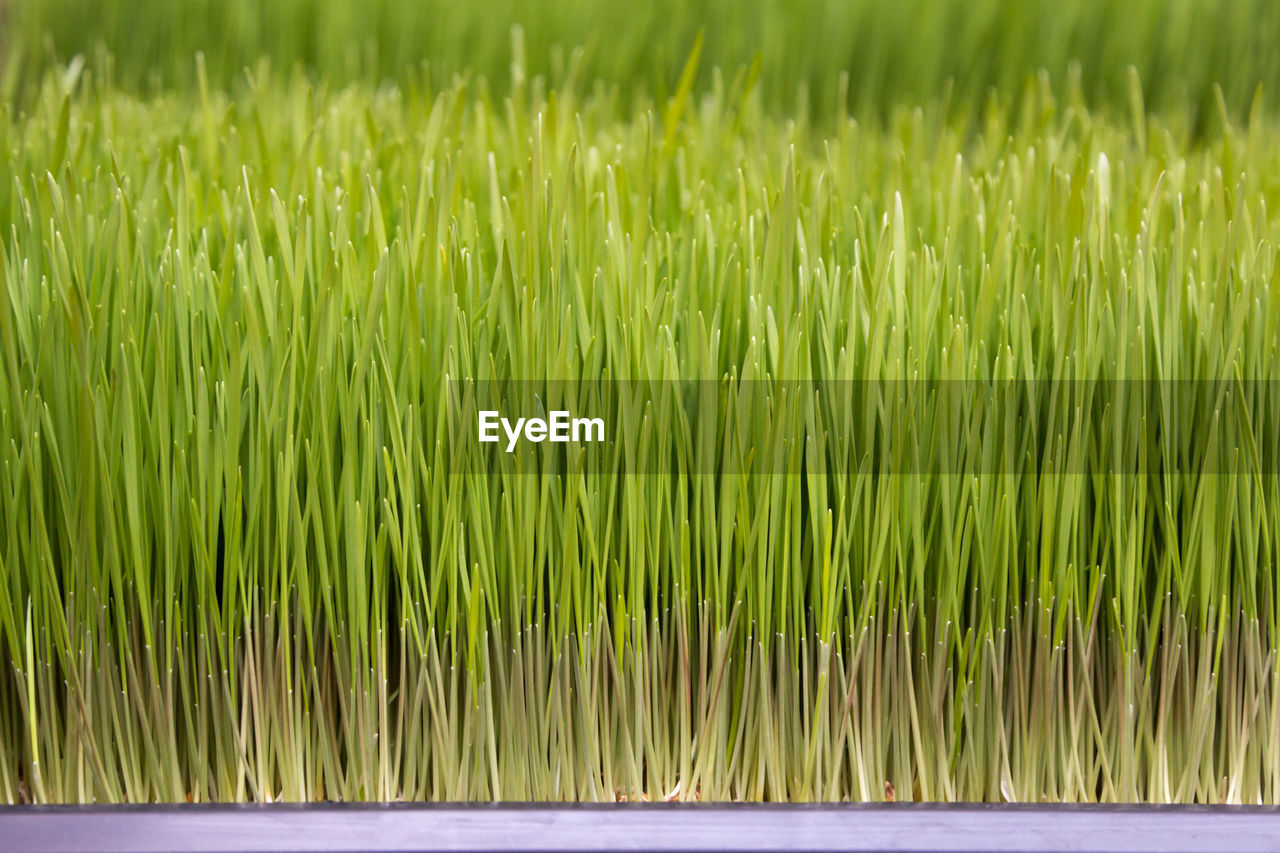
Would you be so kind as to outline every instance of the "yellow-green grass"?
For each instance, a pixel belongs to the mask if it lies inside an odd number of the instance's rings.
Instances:
[[[252,72],[226,85],[195,68],[193,86],[132,94],[75,65],[46,74],[0,117],[0,362],[0,802],[426,799],[933,799],[1275,802],[1280,799],[1280,659],[1277,655],[1276,563],[1280,494],[1276,463],[1280,132],[1262,96],[1250,111],[1147,110],[1138,76],[1129,76],[1122,100],[1093,112],[1083,90],[1037,77],[969,108],[934,100],[851,119],[837,95],[809,111],[771,108],[749,72],[679,75],[668,98],[570,79],[556,88],[519,66],[499,85],[405,73],[398,83],[330,85],[307,73]],[[630,413],[617,379],[656,389],[705,380],[731,396],[746,383],[1011,382],[1035,398],[1013,423],[989,406],[967,434],[909,428],[854,398],[783,400],[694,432],[679,405]],[[612,465],[516,468],[451,418],[456,388],[521,380],[567,382],[628,435],[607,448]],[[993,465],[982,437],[999,428],[1018,452]],[[1184,381],[1213,382],[1214,395],[1175,396]],[[785,454],[753,470],[747,445]]]

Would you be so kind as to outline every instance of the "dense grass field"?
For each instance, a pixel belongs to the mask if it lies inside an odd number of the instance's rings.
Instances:
[[[473,10],[329,2],[121,4],[45,0],[3,7],[0,200],[0,802],[585,799],[1280,802],[1280,266],[1280,58],[1265,49],[1278,15],[1269,2],[904,3],[639,5],[610,15],[579,0],[476,4]],[[484,395],[603,417],[608,440],[594,447],[504,449],[475,441],[475,402]]]

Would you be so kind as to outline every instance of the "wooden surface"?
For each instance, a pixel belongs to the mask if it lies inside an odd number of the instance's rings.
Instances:
[[[108,807],[0,807],[0,851],[7,853],[152,853],[156,851],[189,851],[193,853],[305,851],[585,851],[589,850],[690,851],[1147,851],[1162,853],[1177,851],[1280,851],[1280,810],[1241,808],[962,806],[897,804],[870,806],[796,806],[696,805],[689,806],[383,805]]]

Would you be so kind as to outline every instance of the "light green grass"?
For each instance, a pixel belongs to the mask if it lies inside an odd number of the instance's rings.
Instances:
[[[776,109],[743,71],[651,101],[584,81],[554,89],[520,67],[500,82],[325,85],[306,75],[254,72],[229,88],[196,73],[192,87],[131,95],[76,67],[51,73],[0,116],[0,387],[0,801],[419,799],[883,799],[954,799],[1280,802],[1280,675],[1276,591],[1280,490],[1275,457],[1280,157],[1278,126],[1260,97],[1251,113],[1148,112],[1137,76],[1099,113],[1080,90],[1035,78],[973,109],[931,105],[852,120],[836,96],[808,112]],[[653,381],[992,379],[1060,389],[1017,423],[978,408],[968,439],[846,400],[766,401],[763,418],[720,422],[704,442],[667,406],[631,419],[607,378]],[[450,431],[449,381],[569,380],[635,435],[614,455],[619,473],[578,466],[527,474]],[[741,442],[793,455],[766,473],[742,473]],[[1169,380],[1223,380],[1228,396],[1183,401]],[[1134,409],[1100,386],[1063,380],[1139,381]],[[674,460],[674,474],[623,473],[646,457]],[[1015,438],[1021,453],[996,468],[980,453]],[[1145,424],[1187,432],[1158,443]]]

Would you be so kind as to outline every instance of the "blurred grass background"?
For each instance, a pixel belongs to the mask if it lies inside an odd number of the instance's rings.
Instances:
[[[277,71],[299,68],[331,82],[399,80],[426,67],[436,74],[474,73],[501,91],[511,84],[513,64],[558,86],[570,79],[619,85],[623,95],[664,96],[703,32],[699,83],[706,86],[717,68],[730,73],[756,63],[765,104],[775,108],[886,113],[904,102],[980,103],[993,90],[1015,95],[1030,76],[1043,69],[1056,87],[1075,85],[1094,108],[1126,104],[1128,68],[1133,67],[1143,81],[1147,109],[1192,109],[1197,116],[1215,108],[1219,90],[1224,106],[1237,115],[1247,108],[1259,85],[1270,104],[1280,90],[1280,4],[1269,0],[1079,0],[971,0],[843,0],[661,0],[639,3],[604,3],[587,0],[489,0],[474,3],[392,0],[134,0],[25,0],[4,8],[3,39],[10,89],[21,91],[53,63],[109,56],[113,83],[150,89],[194,84],[196,52],[203,53],[213,85],[235,84],[266,57]]]

